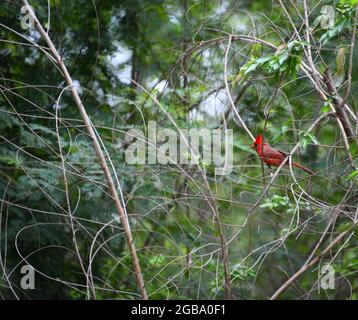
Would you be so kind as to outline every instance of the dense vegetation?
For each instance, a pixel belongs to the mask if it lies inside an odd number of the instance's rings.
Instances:
[[[150,299],[268,299],[281,287],[276,299],[358,299],[358,255],[356,226],[358,222],[357,155],[358,110],[356,102],[358,65],[355,38],[357,19],[356,1],[275,1],[195,0],[46,1],[32,0],[30,4],[66,66],[94,128],[112,175],[121,203],[127,214],[146,292]],[[22,1],[3,0],[0,6],[0,296],[4,299],[137,299],[143,297],[126,240],[127,232],[118,217],[118,211],[90,137],[59,63],[51,49],[26,12],[21,13]],[[124,141],[125,133],[132,128],[146,132],[149,121],[155,121],[158,128],[233,129],[233,168],[228,175],[215,175],[215,164],[199,160],[197,164],[128,164],[124,158],[129,143]],[[277,174],[277,168],[264,165],[250,146],[256,133],[262,133],[270,144],[288,152],[294,150],[291,158],[312,169],[314,176],[285,165]],[[21,267],[29,263],[35,270],[35,290],[21,289]],[[320,275],[324,265],[330,265],[335,271],[334,289],[321,287]]]

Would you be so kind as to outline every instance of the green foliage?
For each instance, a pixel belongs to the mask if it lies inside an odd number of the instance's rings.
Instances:
[[[356,178],[358,175],[358,170],[355,170],[349,174],[347,178],[348,180]]]
[[[271,209],[281,207],[287,207],[291,205],[289,198],[287,196],[273,195],[272,198],[268,198],[264,200],[266,201],[259,206],[262,208],[269,208]]]
[[[273,55],[264,56],[257,58],[253,56],[250,59],[245,65],[241,67],[239,75],[241,76],[241,79],[246,79],[248,75],[254,72],[257,68],[261,68],[265,72],[270,75],[276,75],[274,76],[285,75],[292,75],[295,79],[297,76],[297,72],[299,71],[300,67],[302,51],[303,47],[309,45],[305,42],[295,40],[290,42],[283,48]]]
[[[322,113],[326,113],[330,111],[331,111],[332,100],[331,99],[327,99],[327,102],[326,100],[322,108]]]
[[[255,270],[248,268],[244,266],[240,263],[233,265],[233,270],[231,274],[232,276],[233,281],[238,281],[242,280],[243,281],[247,281],[249,277],[250,278],[255,278],[257,274],[256,274]]]
[[[348,4],[352,6],[354,6],[358,4],[358,0],[340,0],[339,2],[343,4]]]
[[[318,140],[317,139],[312,133],[306,132],[301,132],[299,133],[300,141],[300,146],[305,150],[309,144],[313,144],[317,145],[318,144]]]

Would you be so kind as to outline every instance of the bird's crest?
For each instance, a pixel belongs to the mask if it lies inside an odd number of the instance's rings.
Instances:
[[[263,144],[263,136],[260,134],[257,135],[254,145],[255,143],[255,146],[259,146]]]

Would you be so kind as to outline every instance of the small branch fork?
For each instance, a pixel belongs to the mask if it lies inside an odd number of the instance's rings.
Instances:
[[[119,197],[111,174],[97,136],[92,126],[91,121],[81,100],[75,87],[71,77],[57,50],[48,34],[44,29],[29,4],[27,0],[23,0],[24,5],[28,7],[29,13],[33,18],[38,30],[46,42],[53,56],[65,79],[67,84],[70,89],[75,102],[78,108],[87,131],[92,140],[93,145],[95,149],[99,163],[102,169],[108,183],[109,189],[122,225],[123,226],[127,244],[129,248],[137,284],[142,299],[147,300],[148,298],[143,279],[138,257],[136,249],[134,244],[128,219]]]

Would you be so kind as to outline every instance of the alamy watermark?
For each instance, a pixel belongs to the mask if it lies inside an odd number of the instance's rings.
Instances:
[[[320,289],[327,290],[329,289],[334,290],[335,288],[335,271],[333,266],[329,264],[325,264],[320,268],[318,276],[319,284],[318,288]]]
[[[35,28],[35,22],[33,17],[30,13],[30,11],[34,12],[33,6],[25,5],[21,7],[21,15],[23,15],[20,21],[21,27],[22,29],[26,30]]]
[[[129,146],[125,149],[125,157],[126,163],[131,165],[138,164],[177,164],[206,165],[215,164],[215,175],[226,175],[231,173],[233,166],[233,129],[199,129],[195,128],[189,129],[181,129],[161,128],[153,121],[149,121],[147,127],[146,134],[141,129],[131,129],[126,132],[124,144]]]
[[[322,29],[329,29],[334,27],[335,23],[335,10],[333,6],[329,5],[325,5],[323,6],[322,6],[320,11],[321,15],[320,21],[320,25]]]
[[[22,277],[20,283],[21,288],[24,290],[31,290],[35,289],[35,272],[34,268],[30,265],[25,265],[21,267],[20,273],[25,275],[23,276]]]

